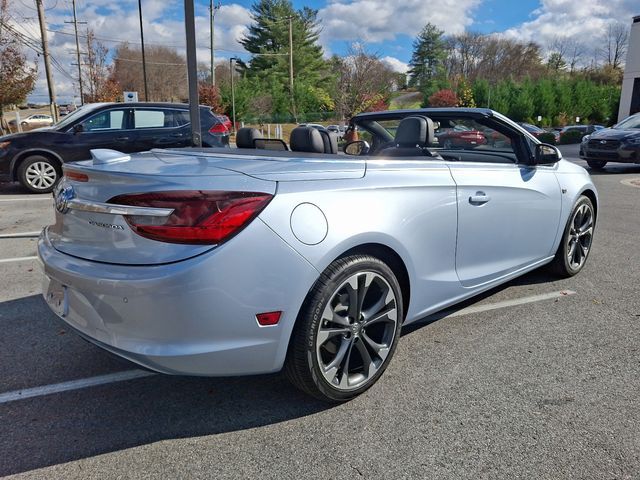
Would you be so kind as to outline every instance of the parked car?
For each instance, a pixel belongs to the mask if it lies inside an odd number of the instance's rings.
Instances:
[[[339,138],[343,137],[346,130],[345,126],[334,125],[330,125],[325,128],[330,132],[335,133]]]
[[[625,119],[611,128],[601,129],[583,137],[580,147],[579,153],[580,157],[586,160],[590,168],[595,169],[601,169],[605,167],[608,162],[640,163],[640,112]]]
[[[545,133],[547,133],[547,131],[538,126],[523,122],[518,122],[519,125],[527,131],[537,138],[541,135]]]
[[[42,114],[34,114],[21,119],[20,122],[21,126],[33,128],[49,126],[53,125],[53,119],[50,115]],[[9,121],[9,125],[14,126],[17,124],[16,119]]]
[[[98,148],[115,148],[122,152],[131,153],[157,148],[191,146],[191,131],[188,105],[168,103],[97,103],[84,106],[71,113],[51,128],[0,137],[0,174],[8,174],[12,180],[18,181],[32,193],[49,193],[62,175],[62,164],[90,158],[90,150]],[[213,113],[209,107],[200,106],[200,115],[203,146],[229,146],[229,127]]]
[[[402,327],[548,263],[558,275],[573,276],[583,268],[591,249],[598,205],[596,189],[584,168],[563,160],[557,148],[543,144],[510,120],[487,109],[425,109],[359,114],[351,122],[370,137],[373,149],[366,157],[329,154],[320,131],[306,126],[292,130],[288,152],[251,149],[165,150],[127,155],[113,150],[93,150],[93,160],[64,164],[64,177],[55,190],[55,223],[42,231],[37,250],[44,269],[44,298],[53,311],[80,335],[104,349],[159,372],[193,375],[239,375],[277,372],[283,368],[294,384],[311,395],[332,402],[348,400],[368,389],[380,378],[394,355]],[[450,151],[435,143],[435,124],[491,128],[509,138],[511,149],[467,146]]]
[[[463,125],[457,125],[453,128],[441,127],[435,131],[435,135],[441,145],[445,148],[464,148],[470,146],[477,146],[487,144],[487,139],[483,132],[479,130],[469,128]]]
[[[570,125],[563,127],[559,134],[558,142],[565,135],[570,132],[578,132],[583,135],[587,135],[592,133],[596,131],[604,129],[606,127],[599,125]]]

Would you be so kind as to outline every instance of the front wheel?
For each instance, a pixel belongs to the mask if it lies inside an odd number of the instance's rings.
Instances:
[[[562,277],[569,277],[578,273],[584,266],[591,249],[596,218],[594,208],[590,199],[585,196],[581,196],[575,204],[564,231],[560,246],[559,246],[554,259],[550,265],[553,272]]]
[[[34,155],[25,159],[20,165],[18,171],[18,178],[21,184],[33,193],[48,193],[52,191],[60,176],[60,172],[58,166],[52,162],[49,158],[39,155]]]
[[[337,402],[346,401],[364,392],[378,380],[388,365],[395,351],[399,337],[403,315],[403,307],[400,286],[391,269],[379,259],[366,255],[353,255],[335,261],[325,270],[310,292],[301,310],[291,338],[285,369],[287,375],[294,385],[309,394],[324,401]]]
[[[604,168],[607,163],[607,161],[599,160],[587,160],[587,163],[590,168],[596,170],[600,170]]]

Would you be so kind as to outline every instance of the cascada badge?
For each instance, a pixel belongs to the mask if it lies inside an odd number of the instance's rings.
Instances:
[[[69,208],[69,203],[75,196],[74,188],[70,185],[64,185],[61,183],[55,194],[54,201],[55,206],[56,210],[62,214],[68,213]]]

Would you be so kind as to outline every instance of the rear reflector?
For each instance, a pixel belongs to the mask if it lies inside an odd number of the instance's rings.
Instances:
[[[134,231],[141,236],[162,242],[188,244],[219,244],[229,239],[239,232],[255,218],[271,200],[272,195],[265,193],[251,192],[197,191],[168,191],[116,196],[107,203],[144,207],[173,209],[172,213],[166,217],[154,217],[141,215],[125,216],[125,220]]]
[[[256,314],[256,318],[260,326],[268,326],[275,325],[279,322],[282,312],[280,311],[275,311],[273,312],[269,312]]]
[[[68,170],[66,171],[65,171],[64,175],[67,179],[79,182],[88,182],[89,178],[86,174]]]
[[[209,133],[216,134],[226,134],[230,131],[224,123],[218,123],[214,125],[209,129]]]

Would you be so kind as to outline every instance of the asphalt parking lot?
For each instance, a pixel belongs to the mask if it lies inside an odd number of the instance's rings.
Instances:
[[[600,209],[593,249],[586,268],[574,278],[559,281],[543,271],[532,272],[453,311],[405,330],[393,362],[381,380],[364,395],[345,405],[330,406],[305,397],[278,375],[232,379],[186,378],[152,375],[81,340],[51,313],[40,296],[40,272],[35,258],[36,233],[53,218],[51,197],[25,194],[17,185],[0,184],[0,476],[16,474],[16,478],[369,478],[640,479],[640,190],[630,180],[640,178],[640,166],[617,165],[593,176],[600,193]],[[567,147],[564,155],[577,163],[575,147]]]

